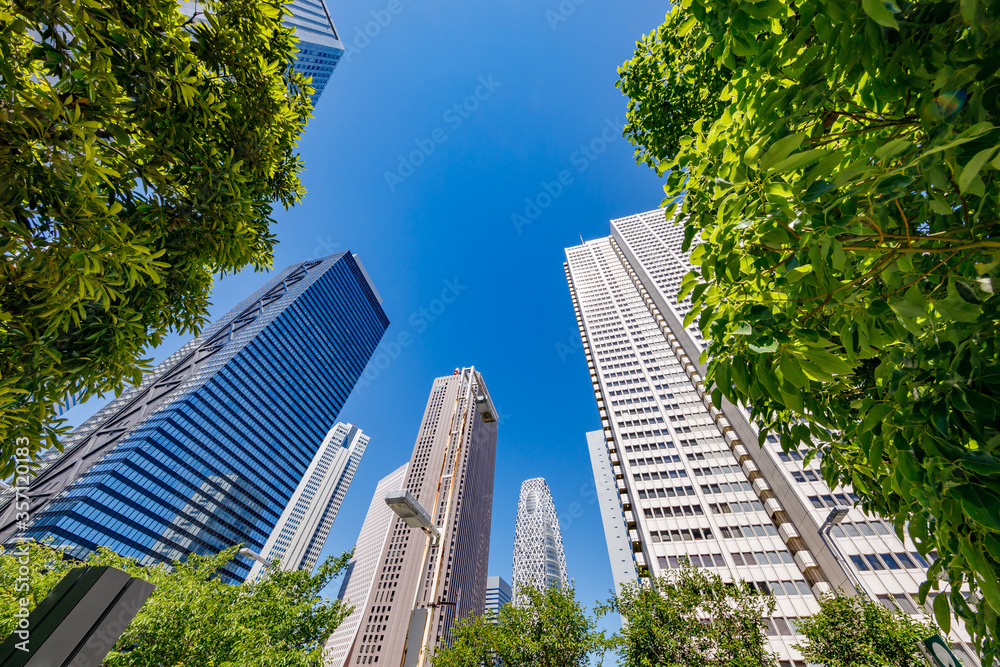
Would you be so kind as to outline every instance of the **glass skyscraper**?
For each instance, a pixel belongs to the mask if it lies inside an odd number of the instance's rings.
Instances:
[[[311,98],[314,105],[317,103],[338,63],[346,51],[324,0],[291,0],[286,7],[291,13],[283,18],[283,23],[287,26],[293,28],[298,39],[298,52],[295,57],[295,69],[305,75],[312,77],[312,85],[315,91]],[[204,10],[197,0],[182,0],[180,10],[186,14],[193,16],[200,15]]]
[[[315,90],[311,98],[314,105],[317,103],[334,70],[344,53],[345,49],[327,8],[323,0],[292,0],[289,5],[291,16],[286,16],[283,23],[294,28],[299,41],[299,52],[295,58],[296,62],[295,69],[312,78],[312,84]]]
[[[14,523],[11,506],[4,511],[0,539],[9,542],[18,528],[20,536],[67,547],[70,556],[83,557],[100,545],[148,564],[219,551],[237,543],[261,551],[388,325],[378,294],[356,256],[346,252],[288,267],[150,373],[139,386],[127,390],[66,438],[63,454],[41,469],[30,487],[32,522],[25,528]],[[253,563],[241,556],[229,563],[223,574],[228,581],[244,581]]]

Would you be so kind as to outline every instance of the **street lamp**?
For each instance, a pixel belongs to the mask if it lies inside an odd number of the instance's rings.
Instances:
[[[430,515],[408,490],[393,490],[386,495],[385,502],[408,526],[422,530],[427,537],[411,613],[411,618],[404,643],[404,650],[401,662],[402,667],[415,667],[420,664],[423,651],[423,643],[430,615],[427,607],[417,607],[423,587],[431,545],[436,547],[442,535],[431,519]]]
[[[830,535],[833,526],[842,522],[848,515],[850,508],[845,506],[838,506],[831,510],[829,514],[819,529],[819,533],[822,540],[835,556],[842,569],[860,595],[873,599],[865,588],[863,583],[856,573],[836,542]]]
[[[266,567],[271,567],[273,563],[259,554],[245,547],[239,549],[238,554],[260,563]]]
[[[429,514],[408,490],[393,490],[386,495],[385,502],[409,527],[422,529],[432,540],[435,545],[440,537],[440,532],[433,523]]]

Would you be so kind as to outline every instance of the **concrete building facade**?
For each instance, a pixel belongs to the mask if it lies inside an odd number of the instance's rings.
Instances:
[[[506,604],[510,603],[512,599],[512,590],[511,585],[499,576],[490,576],[487,580],[485,612],[491,614],[495,619],[499,614],[500,608]]]
[[[703,371],[696,363],[705,344],[697,328],[682,326],[691,301],[676,301],[682,277],[692,268],[681,248],[684,229],[657,210],[612,221],[610,236],[567,249],[566,273],[603,428],[588,437],[616,585],[643,576],[656,576],[675,567],[682,556],[731,580],[743,580],[776,598],[777,610],[767,622],[770,648],[779,654],[784,667],[803,664],[796,649],[795,619],[818,611],[817,597],[837,589],[855,591],[851,578],[817,532],[834,506],[853,506],[856,497],[849,488],[830,489],[818,473],[818,460],[803,468],[801,455],[783,453],[774,438],[757,447],[757,431],[744,409],[728,404],[717,410],[704,390]],[[920,615],[915,597],[928,565],[912,544],[901,542],[885,522],[852,508],[844,523],[832,532],[867,590],[881,603]],[[627,530],[633,561],[621,557],[621,523]],[[963,635],[953,635],[958,654],[973,664]],[[615,480],[618,509],[607,486],[609,466]]]
[[[428,618],[408,644],[414,650],[427,647],[421,654],[424,665],[429,664],[427,654],[450,639],[450,631],[457,618],[484,613],[498,422],[497,413],[481,375],[471,366],[434,380],[403,485],[429,513],[442,536],[434,547],[422,531],[408,527],[401,519],[393,518],[376,562],[376,578],[365,601],[356,603],[360,621],[358,635],[346,650],[338,642],[328,646],[331,655],[344,653],[343,665],[400,665],[414,609],[421,608]]]
[[[369,441],[369,437],[354,425],[340,423],[336,424],[330,429],[260,554],[266,560],[279,561],[285,570],[312,569],[318,558]],[[262,562],[255,562],[248,578],[256,578],[264,569]]]
[[[342,667],[359,638],[363,615],[362,611],[371,594],[383,549],[396,516],[384,501],[387,492],[404,487],[410,463],[406,463],[379,481],[376,488],[355,547],[354,553],[343,579],[338,597],[355,607],[355,611],[336,629],[327,642],[324,651],[324,665]]]

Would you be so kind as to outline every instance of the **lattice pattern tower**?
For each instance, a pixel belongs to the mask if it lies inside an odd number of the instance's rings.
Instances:
[[[523,482],[519,499],[515,532],[513,566],[513,599],[517,601],[521,592],[529,586],[540,590],[552,586],[562,587],[568,582],[564,550],[556,511],[550,490],[544,478],[533,478]]]

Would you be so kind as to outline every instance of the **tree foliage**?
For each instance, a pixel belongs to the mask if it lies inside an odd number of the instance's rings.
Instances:
[[[194,332],[204,323],[213,273],[270,266],[275,236],[269,231],[273,201],[290,207],[303,196],[296,142],[311,111],[309,81],[290,67],[296,40],[280,20],[287,11],[282,0],[206,0],[196,18],[180,13],[177,0],[0,0],[0,274],[0,477],[12,474],[14,435],[28,438],[32,452],[52,444],[59,432],[52,408],[70,395],[120,391],[124,382],[138,382],[146,366],[140,355],[169,331]]]
[[[920,594],[950,582],[950,594],[937,597],[936,618],[947,629],[951,609],[968,622],[989,662],[996,656],[1000,597],[1000,302],[993,293],[1000,268],[1000,125],[1000,0],[816,0],[765,0],[754,3],[684,0],[667,15],[675,34],[658,33],[638,44],[635,59],[623,65],[619,85],[631,99],[627,136],[638,145],[637,159],[653,162],[666,176],[667,214],[682,217],[696,270],[686,277],[679,298],[690,295],[693,305],[686,321],[698,323],[709,342],[707,384],[717,406],[724,398],[748,406],[764,437],[779,434],[783,448],[822,452],[822,470],[830,486],[852,485],[865,509],[892,518],[924,554],[936,549],[939,555]],[[725,73],[721,111],[701,108],[713,93],[714,73],[680,74],[700,65]],[[960,592],[964,583],[987,599],[973,612]],[[665,95],[692,100],[669,109],[657,104]],[[662,82],[645,72],[671,72]]]
[[[504,605],[496,618],[490,615],[472,616],[461,620],[452,628],[450,646],[439,648],[432,657],[434,667],[568,667],[588,665],[591,656],[602,654],[606,644],[603,633],[596,632],[594,622],[577,602],[573,588],[548,587],[543,592],[532,588],[524,589],[518,603]]]
[[[926,663],[917,649],[917,643],[937,633],[933,625],[919,621],[898,609],[892,611],[867,597],[859,596],[829,595],[820,600],[820,611],[813,616],[801,617],[796,622],[798,630],[805,636],[805,640],[795,645],[807,662],[824,664],[828,667],[923,667]]]
[[[766,651],[765,618],[774,612],[775,598],[757,593],[744,583],[727,584],[715,573],[692,566],[685,560],[682,567],[648,583],[630,583],[598,610],[602,613],[615,612],[628,619],[616,640],[625,667],[776,667],[776,656]]]
[[[89,565],[110,565],[157,586],[104,662],[105,667],[201,667],[205,666],[320,667],[323,644],[351,610],[343,601],[322,599],[319,592],[345,568],[351,553],[329,558],[313,572],[272,569],[263,579],[238,585],[225,584],[215,575],[236,554],[237,546],[212,556],[194,556],[169,568],[161,565],[145,567],[103,548],[87,561]],[[28,593],[34,607],[77,562],[64,560],[61,552],[36,543],[27,543]],[[14,550],[0,551],[0,636],[6,637],[15,626],[19,598],[26,596],[18,587],[19,568],[25,565]]]

